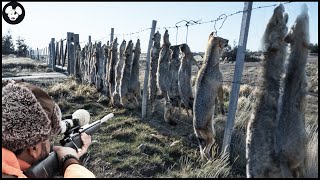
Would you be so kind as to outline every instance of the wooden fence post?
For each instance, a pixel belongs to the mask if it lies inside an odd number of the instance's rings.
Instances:
[[[37,60],[40,60],[39,50],[37,46]]]
[[[56,45],[56,50],[55,54],[56,52],[55,59],[55,64],[58,64],[59,66],[59,59],[58,61],[59,55],[59,43],[57,40]]]
[[[74,73],[76,73],[76,68],[75,70],[76,65],[77,61],[76,63],[77,59],[77,52],[79,44],[79,34],[74,34],[73,36],[75,52],[75,62],[74,60],[75,64],[74,69]]]
[[[39,60],[41,60],[43,55],[43,49],[40,49],[39,52]]]
[[[111,28],[111,33],[110,40],[110,44],[113,42],[114,38],[114,28]]]
[[[74,33],[72,32],[67,32],[67,40],[68,56],[67,67],[68,75],[73,75],[74,69],[74,48],[73,37]]]
[[[233,81],[230,97],[226,126],[225,126],[223,142],[222,149],[223,153],[227,153],[230,154],[230,144],[234,122],[235,115],[236,111],[238,98],[239,94],[240,84],[242,76],[243,67],[244,63],[246,46],[247,42],[249,28],[251,15],[252,3],[253,2],[244,2],[244,12],[243,12],[241,28],[239,40],[239,44],[237,52],[235,67],[235,71]]]
[[[65,64],[67,56],[67,50],[68,46],[66,41],[66,44],[64,54],[62,65],[62,67],[65,67]]]
[[[79,46],[79,34],[74,34],[74,45],[77,47]],[[77,49],[77,48],[76,48],[76,49]]]
[[[51,47],[50,44],[49,45],[46,50],[47,50],[46,63],[49,64],[50,50]]]
[[[151,52],[150,52],[153,41],[153,39],[152,41],[155,32],[157,20],[153,20],[152,23],[152,29],[151,29],[149,41],[147,53],[146,66],[144,81],[143,93],[142,102],[142,119],[145,119],[146,117],[147,102],[148,88],[148,79],[149,75],[150,63]]]
[[[99,58],[99,53],[101,49],[101,42],[97,42],[99,43],[96,43],[95,51],[94,55],[96,67],[95,78],[95,86],[98,92],[99,91],[100,91],[102,87],[101,80],[102,82],[102,75],[101,77],[102,67],[103,69],[102,64],[100,57]]]
[[[51,59],[50,61],[51,57],[51,53],[52,47],[51,48],[51,43],[50,41],[48,48],[48,56],[47,63],[49,68],[50,66],[50,65]]]
[[[55,38],[51,38],[51,60],[50,64],[52,69],[55,69]]]
[[[90,41],[88,45],[88,52],[87,50],[88,56],[87,60],[88,66],[88,70],[87,68],[88,72],[87,70],[88,78],[88,82],[91,83],[91,76],[92,66],[93,62],[92,64],[93,58],[93,54],[92,50],[93,52],[92,48],[93,50],[93,45],[91,41],[90,39]],[[91,35],[90,38],[91,39]]]
[[[60,63],[59,66],[60,64],[63,68],[62,62],[63,62],[64,53],[63,48],[63,41],[61,38],[60,45],[60,52],[59,63]]]
[[[68,68],[70,65],[70,74],[68,75],[74,75],[75,73],[74,69],[75,71],[75,47],[74,42],[70,42],[68,50],[70,53],[69,55],[68,53],[70,60],[70,64],[68,64]]]
[[[75,61],[74,72],[76,79],[77,82],[81,83],[82,82],[81,80],[80,63],[79,48],[80,50],[79,45],[80,47],[79,42],[79,34],[74,34],[74,41],[75,57]]]

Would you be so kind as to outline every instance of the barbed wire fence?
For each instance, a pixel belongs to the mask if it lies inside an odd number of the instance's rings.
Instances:
[[[216,32],[217,34],[216,24],[218,21],[223,20],[223,21],[219,29],[221,29],[223,25],[227,18],[238,14],[253,10],[258,9],[273,7],[274,7],[280,4],[284,4],[293,3],[291,2],[286,2],[284,3],[274,4],[272,5],[260,6],[247,10],[240,10],[233,13],[231,13],[227,15],[225,13],[221,14],[218,18],[215,19],[202,22],[201,23],[201,20],[194,21],[196,20],[182,20],[176,23],[175,24],[174,26],[170,26],[158,27],[157,30],[164,29],[171,29],[176,28],[177,30],[177,35],[178,33],[178,29],[181,27],[186,27],[188,30],[188,27],[196,25],[208,24],[209,23],[214,23],[215,34]],[[144,32],[151,29],[151,26],[150,28],[146,28],[135,32],[127,33],[117,33],[113,35],[116,36],[122,36],[124,40],[125,35],[126,36],[129,36],[137,34],[139,38],[140,33]],[[92,41],[95,42],[101,41],[111,36],[113,34],[107,34],[109,35],[98,38],[95,40]],[[89,41],[87,40],[83,40],[85,41],[81,41],[80,44],[88,43]],[[186,42],[187,44],[188,33],[186,33]],[[181,22],[185,22],[185,24],[179,25],[177,25],[183,23]]]
[[[186,28],[186,33],[185,42],[188,43],[189,27],[192,26],[201,25],[210,23],[214,23],[214,32],[217,36],[218,30],[222,28],[227,19],[233,16],[240,14],[244,14],[252,11],[253,10],[262,9],[276,6],[280,4],[287,4],[293,2],[286,2],[284,3],[279,3],[271,5],[255,7],[237,11],[229,14],[224,13],[214,19],[205,21],[199,20],[183,20],[179,21],[172,26],[168,26],[160,27],[156,28],[158,31],[162,29],[166,30],[169,29],[175,29],[175,38],[176,46],[178,43],[178,36],[180,28]],[[40,50],[47,61],[49,65],[51,60],[51,62],[57,60],[55,57],[59,57],[58,59],[58,63],[53,63],[64,67],[66,64],[68,67],[70,62],[69,57],[69,44],[73,42],[73,40],[66,38],[55,41],[51,41],[51,45]],[[103,40],[110,39],[110,44],[112,43],[113,37],[121,39],[121,37],[124,39],[128,37],[132,38],[132,36],[136,36],[137,40],[144,33],[148,32],[150,29],[152,32],[152,27],[144,28],[140,30],[134,32],[128,33],[111,33],[105,36],[96,39],[91,41],[91,36],[89,36],[89,39],[77,43],[81,48],[85,46],[92,42],[97,43]],[[264,86],[257,82],[246,82],[234,80],[224,80],[221,82],[231,85],[235,84],[242,85],[248,85],[254,87],[262,88]],[[177,121],[188,126],[192,127],[192,123],[185,122],[173,117],[175,121]],[[150,64],[146,63],[146,69],[141,69],[147,71]],[[155,110],[159,113],[164,115],[164,111]],[[150,55],[148,61],[148,56],[146,62],[150,61]],[[154,36],[151,32],[150,37]],[[147,54],[151,53],[148,49]],[[220,26],[217,22],[221,22]],[[145,83],[148,80],[144,79]],[[63,45],[66,40],[65,46]],[[59,45],[60,47],[60,52],[59,49]],[[53,56],[51,55],[56,54]]]
[[[287,2],[283,3],[279,3],[265,6],[260,6],[245,10],[241,10],[228,14],[223,13],[215,19],[210,20],[206,21],[198,20],[182,20],[178,22],[173,26],[158,27],[157,30],[163,29],[167,30],[168,29],[176,29],[176,46],[177,43],[179,28],[186,27],[186,38],[185,42],[188,43],[188,28],[191,26],[206,24],[210,23],[214,23],[214,32],[217,36],[218,32],[216,25],[217,27],[217,22],[222,21],[221,25],[218,29],[221,29],[228,17],[254,10],[259,9],[274,7],[280,4],[287,4],[293,2]],[[67,45],[63,46],[63,44],[68,38],[59,38],[62,40],[56,40],[54,46],[50,47],[51,46],[37,50],[37,54],[33,52],[34,55],[33,58],[41,59],[45,61],[49,64],[51,52],[55,52],[55,60],[58,63],[54,63],[63,67],[68,64],[69,61],[67,61],[67,64],[61,62],[61,61],[65,62],[68,55]],[[114,36],[118,39],[118,36],[122,36],[124,40],[126,36],[137,35],[137,39],[143,32],[146,32],[152,28],[146,28],[135,32],[127,33],[121,33],[113,34],[111,33],[103,37],[98,38],[92,41],[96,43],[106,39]],[[236,83],[243,84],[248,84],[252,86],[256,86],[261,87],[258,83],[249,83],[229,81],[223,81],[224,83],[228,83],[232,84]],[[89,37],[89,40],[85,40],[78,43],[82,47],[88,43],[91,42],[91,37]],[[66,49],[63,51],[63,47]],[[55,47],[55,49],[52,48]],[[111,44],[111,39],[110,42]]]
[[[186,42],[187,44],[188,36],[188,29],[190,26],[199,25],[210,23],[214,23],[215,34],[216,33],[217,35],[216,23],[221,20],[224,20],[219,28],[220,30],[227,18],[241,13],[247,12],[249,10],[240,10],[235,12],[234,12],[227,15],[223,13],[218,18],[206,21],[196,20],[198,21],[190,20],[182,20],[178,22],[173,26],[162,27],[158,27],[157,30],[164,29],[176,29],[176,45],[178,44],[177,43],[179,28],[184,27],[186,27],[187,31],[186,36]],[[43,60],[45,60],[48,64],[49,58],[49,50],[51,50],[47,47],[42,48],[36,51],[32,49],[31,48],[32,53],[29,53],[31,58],[40,60],[39,56]],[[116,37],[122,35],[124,40],[125,35],[126,36],[131,36],[137,34],[137,38],[139,38],[140,34],[145,31],[152,29],[151,28],[147,28],[134,32],[129,33],[125,33],[119,34],[121,33],[114,34]],[[265,8],[274,7],[278,5],[279,4],[284,4],[293,3],[289,1],[289,2],[274,4],[270,5],[260,6],[250,9],[251,10],[261,9]],[[108,38],[112,36],[112,34],[109,34],[109,35],[98,38],[92,41],[95,42],[101,41]],[[83,45],[89,42],[89,40],[85,40],[78,43],[81,45]],[[67,38],[59,38],[63,41],[67,40],[65,39]],[[59,44],[57,39],[55,47]],[[179,25],[177,25],[183,23],[181,22],[185,22],[185,24]]]

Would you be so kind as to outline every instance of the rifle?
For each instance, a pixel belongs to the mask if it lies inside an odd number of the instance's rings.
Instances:
[[[61,145],[67,147],[71,147],[77,150],[79,146],[81,148],[83,144],[81,139],[80,134],[84,132],[88,134],[89,135],[91,135],[99,129],[100,129],[101,124],[106,121],[115,116],[112,112],[102,118],[101,120],[98,120],[90,124],[85,125],[81,127],[80,127],[79,123],[74,123],[75,127],[68,126],[69,130],[64,133],[65,135],[63,139],[60,142]],[[59,171],[59,162],[57,154],[54,151],[49,154],[47,158],[42,161],[35,164],[25,171],[24,174],[29,178],[49,178],[55,176]]]

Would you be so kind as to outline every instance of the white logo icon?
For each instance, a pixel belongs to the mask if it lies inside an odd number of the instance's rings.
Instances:
[[[8,6],[5,10],[5,13],[9,15],[8,16],[11,21],[15,21],[19,16],[20,15],[22,14],[22,9],[18,6],[14,9],[13,10],[12,6]]]

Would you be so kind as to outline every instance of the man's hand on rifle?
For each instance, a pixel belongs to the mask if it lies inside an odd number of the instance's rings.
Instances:
[[[81,139],[83,143],[83,147],[82,145],[81,149],[78,149],[78,156],[80,157],[86,153],[87,151],[87,150],[91,144],[91,136],[87,134],[84,132],[82,133],[81,134]]]
[[[79,148],[78,151],[78,152],[74,149],[70,147],[56,146],[53,147],[53,150],[57,153],[58,159],[60,163],[63,162],[63,165],[62,163],[63,173],[65,169],[71,164],[79,164],[79,158],[87,152],[87,150],[91,144],[91,136],[85,133],[82,133],[80,134],[83,145],[80,150]],[[70,156],[73,156],[73,158],[70,158]],[[66,159],[67,158],[69,159]]]
[[[61,171],[63,175],[65,171],[68,166],[72,164],[79,164],[79,156],[75,149],[71,148],[72,147],[55,146],[54,145],[53,149],[56,153],[58,157],[59,163],[59,167],[62,168]]]
[[[56,146],[53,147],[53,151],[55,151],[57,153],[58,159],[60,162],[62,158],[67,155],[70,154],[74,156],[79,159],[79,156],[76,150],[70,147]]]
[[[101,119],[94,122],[90,124],[85,125],[78,129],[72,125],[76,129],[64,132],[68,132],[62,140],[60,140],[60,144],[64,146],[53,146],[54,153],[50,153],[44,160],[39,162],[40,163],[35,163],[29,168],[25,171],[26,176],[34,178],[39,177],[53,177],[58,174],[62,174],[66,177],[70,177],[68,173],[73,172],[74,168],[66,168],[70,165],[75,164],[79,164],[71,166],[74,167],[81,168],[87,171],[80,171],[80,176],[74,175],[71,177],[76,177],[80,177],[82,173],[87,177],[94,177],[94,175],[84,167],[79,166],[80,162],[79,158],[84,155],[91,144],[91,136],[89,136],[99,130],[101,124],[107,121],[115,115],[112,112]],[[65,170],[69,170],[66,172],[65,174]]]

